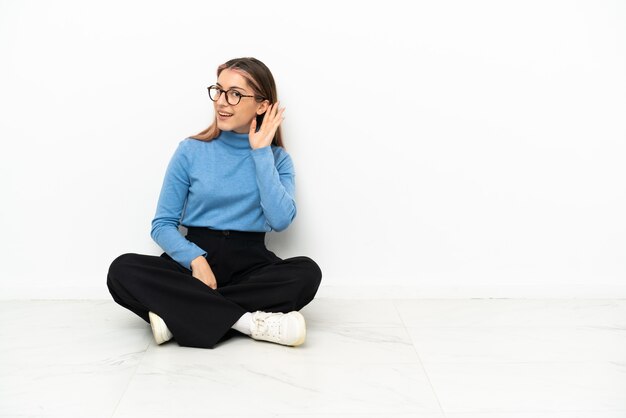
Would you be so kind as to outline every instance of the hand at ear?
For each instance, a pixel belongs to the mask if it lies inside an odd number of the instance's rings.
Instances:
[[[273,104],[271,104],[265,113],[261,126],[258,132],[256,132],[257,121],[255,116],[253,119],[250,126],[249,137],[250,144],[253,150],[254,149],[265,147],[271,145],[273,138],[278,127],[284,118],[283,113],[285,109],[284,107],[278,110],[278,105],[280,102]]]

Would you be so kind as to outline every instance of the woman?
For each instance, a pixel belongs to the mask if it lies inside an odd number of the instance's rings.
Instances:
[[[238,332],[255,339],[293,346],[303,344],[306,333],[304,318],[298,311],[313,300],[321,281],[322,271],[311,258],[304,256],[282,259],[265,247],[265,232],[287,229],[296,215],[294,169],[291,158],[283,147],[280,126],[285,108],[278,110],[277,90],[270,70],[259,60],[249,57],[230,60],[217,68],[217,84],[208,88],[210,97],[214,101],[215,119],[207,129],[180,142],[167,168],[151,229],[151,236],[164,251],[160,256],[126,253],[116,258],[109,267],[107,285],[115,301],[150,323],[156,342],[160,344],[173,338],[182,346],[210,348]],[[186,237],[178,231],[179,224],[187,228]]]

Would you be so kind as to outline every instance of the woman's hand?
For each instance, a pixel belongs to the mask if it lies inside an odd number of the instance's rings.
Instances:
[[[215,276],[210,267],[208,262],[204,256],[199,256],[191,262],[192,272],[192,276],[199,280],[208,286],[213,289],[217,289],[217,284]]]
[[[262,148],[271,145],[273,138],[278,127],[284,118],[282,115],[285,109],[284,107],[278,112],[278,106],[279,102],[271,105],[266,111],[260,128],[258,132],[255,132],[257,123],[255,115],[250,126],[249,139],[252,149]]]

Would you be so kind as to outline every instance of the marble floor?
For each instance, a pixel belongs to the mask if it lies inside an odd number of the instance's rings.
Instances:
[[[160,346],[154,343],[148,324],[111,300],[63,301],[0,301],[0,416],[119,417],[311,417],[592,418],[626,417],[626,300],[569,299],[401,299],[351,300],[317,298],[301,311],[307,320],[307,341],[300,347],[287,347],[238,335],[210,349],[180,347],[174,340]]]

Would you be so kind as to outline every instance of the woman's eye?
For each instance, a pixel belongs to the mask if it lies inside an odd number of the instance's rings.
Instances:
[[[236,91],[233,91],[232,93],[233,97],[239,98],[240,97],[240,93]]]

